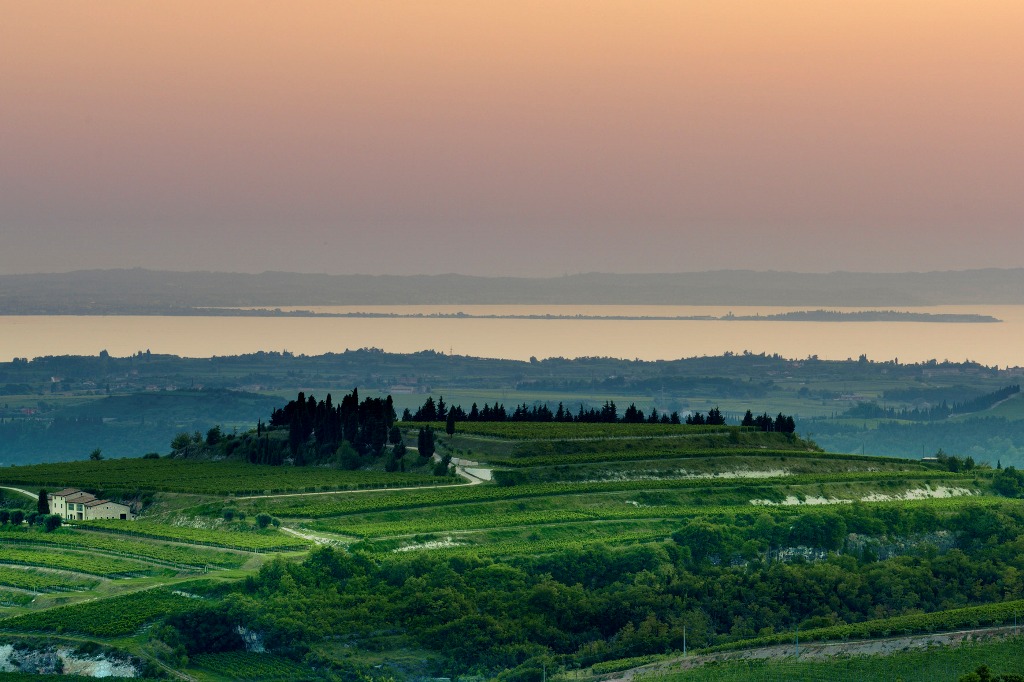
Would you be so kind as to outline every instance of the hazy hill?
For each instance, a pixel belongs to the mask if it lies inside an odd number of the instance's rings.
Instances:
[[[176,313],[195,307],[427,304],[667,304],[837,306],[918,306],[948,304],[1024,304],[1024,269],[995,269],[916,273],[808,273],[733,271],[663,274],[614,274],[592,273],[552,278],[473,277],[453,274],[426,276],[325,275],[275,272],[256,274],[201,272],[176,272],[127,269],[83,271],[68,273],[0,276],[0,313]]]

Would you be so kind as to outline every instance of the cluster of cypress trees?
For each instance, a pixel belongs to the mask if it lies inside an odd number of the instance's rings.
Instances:
[[[360,456],[377,456],[388,441],[389,432],[396,419],[392,398],[366,398],[360,403],[357,388],[350,393],[344,396],[340,404],[335,405],[330,394],[319,402],[311,395],[307,397],[302,391],[298,393],[297,399],[274,411],[269,422],[272,427],[287,427],[289,431],[288,445],[297,465],[332,458],[345,441]]]

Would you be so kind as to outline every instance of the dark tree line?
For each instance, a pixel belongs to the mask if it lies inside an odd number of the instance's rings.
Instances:
[[[585,408],[582,403],[575,414],[560,402],[554,411],[546,404],[529,405],[524,403],[510,411],[502,404],[495,402],[493,406],[485,403],[482,408],[474,402],[468,412],[459,405],[447,406],[441,396],[436,402],[429,396],[423,405],[414,412],[407,409],[403,412],[402,421],[427,422],[441,421],[500,422],[626,423],[664,423],[681,424],[679,413],[659,413],[654,408],[648,417],[644,413],[632,403],[620,417],[615,401],[607,401],[599,408]]]
[[[436,402],[431,395],[415,413],[405,408],[402,421],[423,422],[445,422],[449,426],[461,421],[474,422],[547,422],[680,424],[684,422],[678,412],[659,412],[655,407],[647,415],[632,402],[620,416],[615,401],[607,401],[599,408],[585,408],[582,404],[575,415],[560,402],[554,412],[545,403],[530,406],[525,403],[518,405],[511,412],[497,402],[492,406],[485,403],[482,409],[475,402],[467,413],[460,405],[447,406],[442,395]],[[740,426],[751,427],[768,432],[795,433],[794,417],[781,414],[773,418],[766,413],[756,417],[748,409]],[[726,425],[726,419],[717,406],[708,411],[706,415],[698,411],[688,414],[684,423],[691,425]]]
[[[780,412],[774,419],[766,413],[756,417],[748,409],[740,425],[744,427],[753,427],[761,431],[767,432],[790,433],[795,433],[795,422],[792,416],[788,416],[784,415]]]

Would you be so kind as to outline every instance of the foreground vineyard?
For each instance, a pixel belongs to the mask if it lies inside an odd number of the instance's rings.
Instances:
[[[450,455],[494,480],[476,485],[426,474],[435,466],[411,450],[401,463],[410,473],[175,460],[132,460],[77,463],[63,471],[29,466],[4,470],[5,481],[25,485],[91,481],[145,503],[138,522],[91,521],[55,530],[0,525],[0,583],[14,590],[0,601],[0,634],[87,638],[203,679],[396,679],[474,675],[514,680],[585,676],[653,660],[670,660],[685,638],[690,652],[722,652],[786,645],[797,627],[804,642],[841,641],[1007,624],[1024,611],[1024,510],[1005,494],[1009,472],[826,453],[790,434],[667,425],[474,424],[437,440],[438,457]],[[731,677],[692,679],[816,679],[810,668],[768,663],[748,666]],[[871,661],[849,665],[850,674],[874,675]],[[289,496],[251,496],[251,490],[288,491]],[[418,426],[403,434],[410,445],[416,442]]]

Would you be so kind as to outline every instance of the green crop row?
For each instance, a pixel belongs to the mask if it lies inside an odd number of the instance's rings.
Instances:
[[[745,447],[688,449],[662,446],[658,441],[633,448],[571,454],[554,454],[530,456],[494,456],[488,455],[479,457],[490,464],[518,468],[606,462],[613,462],[671,458],[710,458],[731,456],[784,457],[830,461],[868,461],[903,464],[910,468],[919,470],[923,468],[921,464],[910,460],[863,455],[811,452],[804,450],[771,450]]]
[[[61,574],[14,568],[7,566],[0,566],[0,584],[21,589],[39,592],[88,590],[96,586],[100,581],[94,580],[72,578]]]
[[[355,471],[310,467],[255,465],[239,461],[196,461],[181,459],[139,459],[92,460],[7,467],[0,469],[0,483],[53,490],[69,486],[105,491],[126,491],[145,490],[217,495],[262,494],[266,492],[309,492],[325,490],[370,489],[424,485],[441,485],[454,482],[449,478],[408,473],[373,471]]]
[[[199,600],[175,593],[165,588],[154,588],[106,599],[90,601],[0,620],[0,631],[74,633],[100,637],[114,637],[130,635],[147,623],[164,616],[187,611],[197,607]]]
[[[653,481],[617,481],[578,483],[556,482],[510,486],[466,486],[440,490],[436,489],[333,496],[269,498],[252,502],[255,509],[279,516],[316,518],[401,509],[561,495],[571,495],[610,492],[743,487],[780,484],[797,485],[857,482],[902,481],[973,481],[974,478],[948,472],[903,472],[895,476],[892,472],[849,472],[786,476],[758,479],[756,483],[746,479],[720,478],[688,478]]]
[[[236,680],[285,680],[306,679],[311,673],[310,669],[288,659],[270,654],[236,651],[211,654],[199,654],[190,659],[193,666]]]
[[[543,510],[541,511],[502,513],[486,512],[477,516],[430,518],[421,520],[409,519],[393,522],[360,523],[345,519],[319,521],[314,525],[314,529],[361,537],[379,537],[431,532],[510,527],[594,520],[600,517],[596,514],[567,510]]]
[[[697,434],[722,433],[739,430],[739,427],[654,424],[531,422],[456,422],[456,433],[490,437],[511,440],[554,440],[610,438],[637,438],[667,436],[681,436]],[[418,428],[427,425],[424,423],[410,422],[401,422],[402,428]],[[430,424],[438,430],[438,423]]]
[[[27,528],[0,527],[0,540],[61,546],[82,549],[92,549],[144,560],[151,560],[189,566],[214,566],[226,568],[240,567],[247,558],[235,553],[218,550],[167,544],[139,539],[132,539],[102,532],[89,532],[65,527],[50,533],[34,532]]]
[[[52,548],[40,548],[5,545],[0,547],[0,563],[6,563],[53,568],[107,577],[122,575],[149,574],[157,571],[153,566],[133,560],[116,557],[91,555],[86,553],[60,550]]]
[[[98,520],[75,524],[77,528],[98,532],[113,533],[142,538],[160,539],[213,547],[219,547],[243,551],[282,551],[307,549],[310,543],[302,538],[285,535],[274,529],[253,530],[249,532],[176,526],[154,522],[137,521],[126,526],[125,522],[113,520]],[[211,561],[215,565],[222,565]]]
[[[997,626],[1011,624],[1024,613],[1024,600],[1010,601],[966,607],[938,612],[906,615],[842,625],[810,629],[799,633],[801,641],[832,641],[856,639],[865,639],[922,633],[933,633],[968,628]],[[701,653],[785,644],[795,641],[795,632],[786,632],[733,642],[704,649]]]
[[[527,555],[539,555],[574,550],[580,551],[595,542],[610,545],[624,545],[664,540],[665,533],[660,531],[635,530],[617,533],[613,536],[594,540],[583,540],[559,539],[550,540],[538,539],[513,539],[481,544],[456,544],[429,550],[432,556],[456,556],[468,554],[493,557],[505,557]],[[366,547],[373,552],[378,543],[367,543]],[[385,546],[394,541],[383,541]]]

